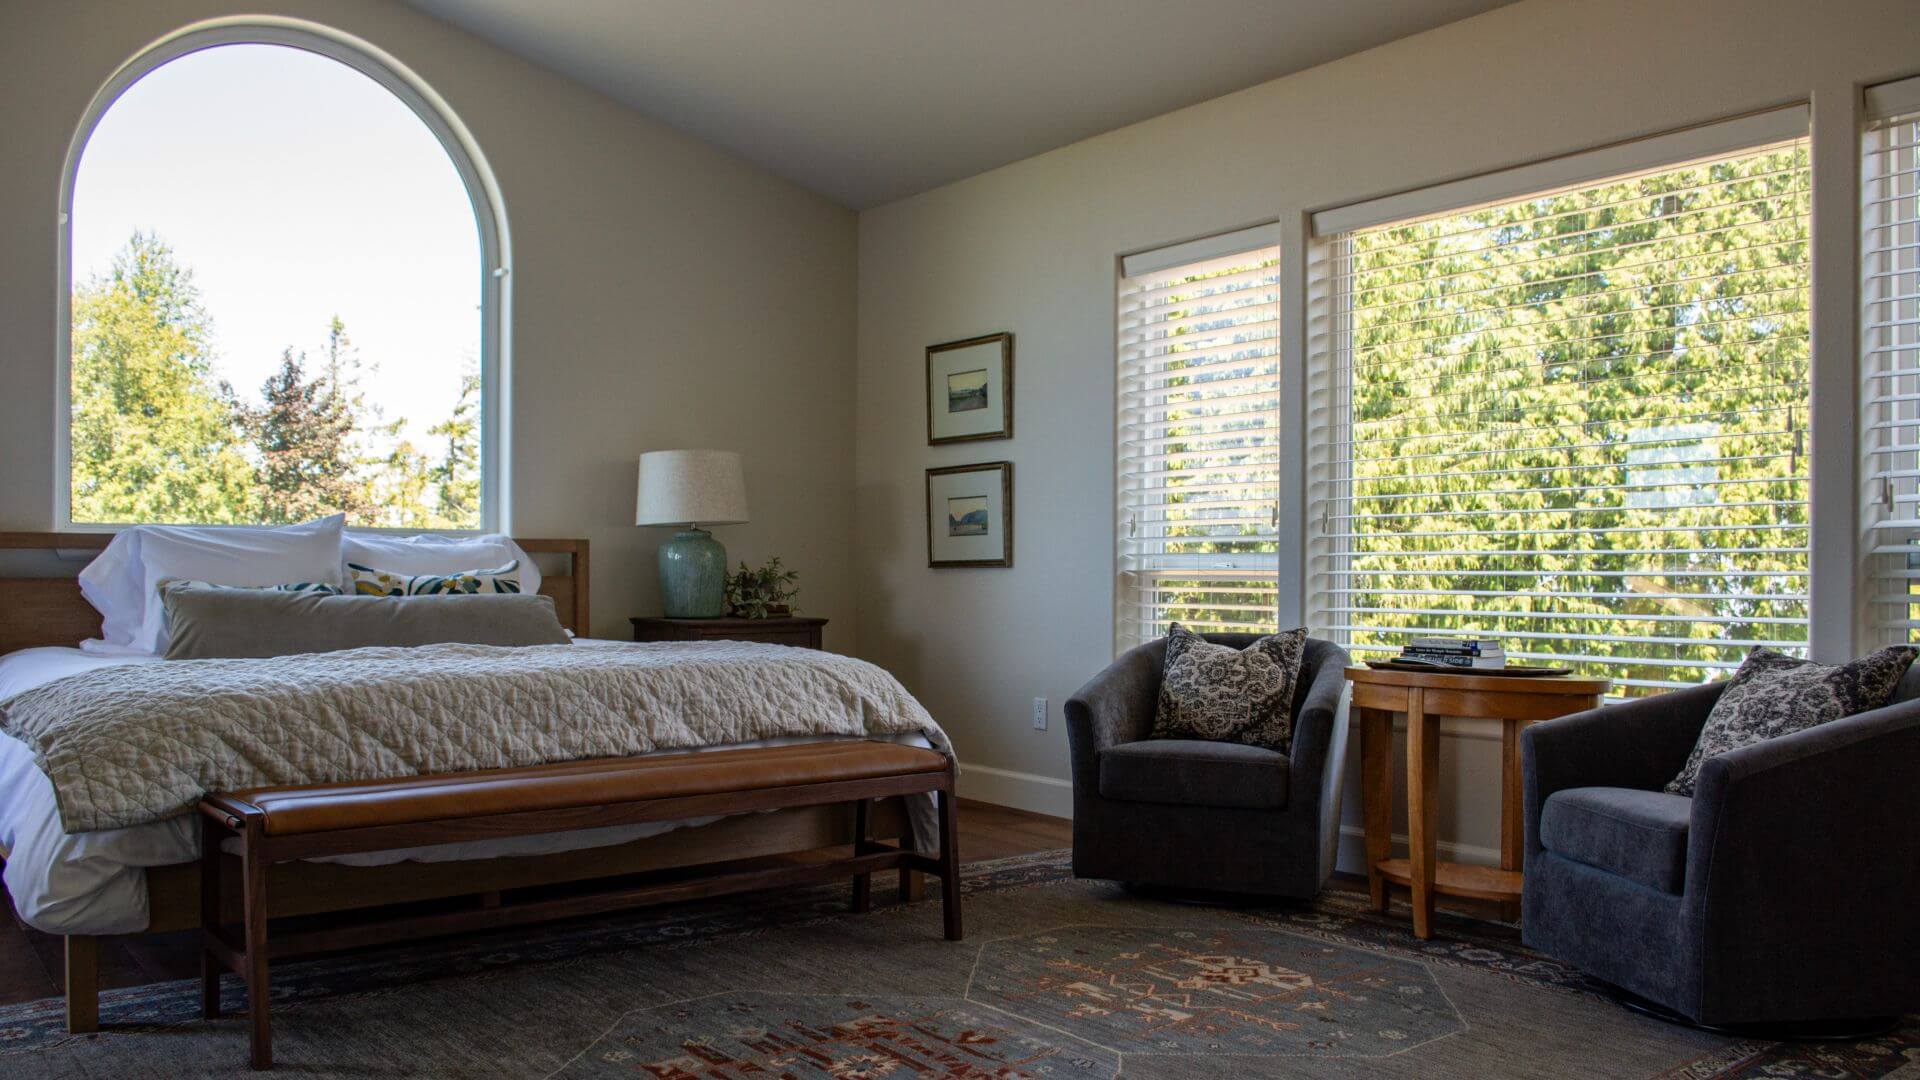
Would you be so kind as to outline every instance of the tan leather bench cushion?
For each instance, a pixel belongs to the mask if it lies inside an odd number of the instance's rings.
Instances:
[[[935,750],[887,742],[854,740],[630,758],[602,758],[535,766],[395,778],[373,781],[257,789],[235,793],[233,797],[263,811],[267,835],[288,835],[733,792],[943,771],[948,759]]]

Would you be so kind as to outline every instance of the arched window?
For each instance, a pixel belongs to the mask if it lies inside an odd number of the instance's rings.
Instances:
[[[372,46],[310,23],[258,18],[194,25],[158,43],[124,65],[98,94],[73,141],[62,186],[61,296],[64,303],[56,522],[85,526],[149,523],[280,523],[344,511],[351,526],[456,530],[500,527],[503,518],[502,379],[507,275],[506,231],[496,188],[466,130],[427,86]]]

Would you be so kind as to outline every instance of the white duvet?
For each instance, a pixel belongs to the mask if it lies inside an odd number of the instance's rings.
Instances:
[[[21,917],[41,931],[64,934],[138,933],[150,920],[143,868],[191,861],[199,857],[196,819],[185,816],[124,828],[70,834],[63,831],[52,784],[25,743],[0,732],[0,847],[7,849],[4,882]],[[404,861],[446,861],[550,853],[611,845],[717,820],[706,818],[452,844],[326,859],[351,865],[379,865]],[[70,648],[38,648],[0,656],[0,700],[68,675],[119,664],[164,662],[155,657],[98,655]],[[823,741],[819,736],[793,736],[699,748],[705,750]],[[917,733],[894,736],[894,741],[929,747],[926,737]],[[596,643],[582,638],[577,644],[589,647]]]

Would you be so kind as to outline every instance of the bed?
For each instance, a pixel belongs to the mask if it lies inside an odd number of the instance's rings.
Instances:
[[[779,854],[847,843],[854,835],[850,809],[833,805],[470,843],[278,865],[272,870],[277,916],[311,914],[472,895],[485,905],[510,890]],[[197,826],[187,817],[77,834],[61,832],[49,782],[26,744],[0,733],[0,851],[7,856],[7,882],[20,915],[29,924],[66,936],[68,1022],[72,1031],[92,1031],[98,1024],[97,954],[101,938],[113,934],[169,932],[201,925]],[[0,700],[49,680],[103,666],[168,661],[83,654],[72,645],[99,632],[100,619],[70,575],[0,578]],[[522,550],[559,568],[543,575],[538,590],[551,598],[563,627],[582,634],[588,625],[589,546],[585,540],[519,539]],[[90,554],[107,546],[107,534],[0,533],[0,548]],[[873,807],[868,825],[876,839],[909,836],[908,815],[900,799],[889,799]],[[918,896],[922,888],[919,873],[901,871],[902,895]],[[239,916],[236,890],[221,899],[223,911]],[[809,740],[790,738],[729,744],[733,747]]]

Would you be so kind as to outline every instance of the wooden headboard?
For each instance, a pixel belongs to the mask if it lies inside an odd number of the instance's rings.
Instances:
[[[101,616],[81,595],[76,578],[83,563],[74,562],[70,574],[42,577],[0,577],[0,654],[36,646],[71,646],[82,640],[99,636]],[[543,574],[540,592],[553,598],[560,624],[582,636],[589,634],[589,542],[584,539],[515,539],[529,555],[566,555],[569,562],[565,573]],[[99,552],[113,537],[107,533],[0,533],[0,549],[82,552]]]

